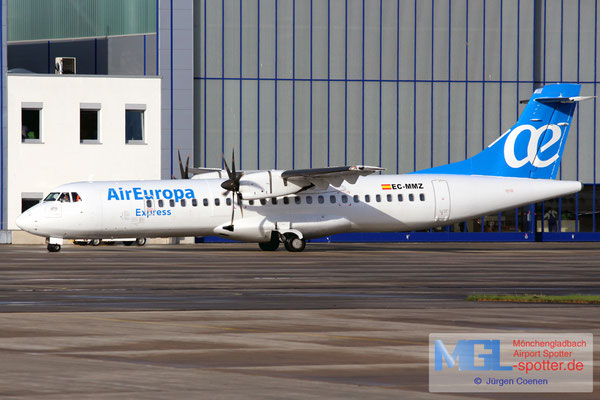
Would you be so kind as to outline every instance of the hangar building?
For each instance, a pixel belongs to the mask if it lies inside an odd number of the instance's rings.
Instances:
[[[160,105],[159,157],[147,145],[146,162],[156,164],[151,177],[169,178],[177,173],[177,149],[192,156],[194,166],[221,166],[221,154],[235,152],[242,169],[303,168],[351,164],[381,165],[390,173],[404,173],[464,159],[480,151],[513,125],[532,91],[545,83],[564,82],[582,83],[582,95],[596,95],[598,68],[598,3],[593,0],[572,2],[503,0],[499,1],[333,0],[139,0],[120,2],[112,0],[48,1],[6,0],[2,1],[2,102],[0,106],[2,161],[0,232],[9,241],[20,197],[50,190],[38,182],[34,188],[21,185],[11,193],[13,144],[22,134],[22,122],[10,112],[11,102],[11,79],[31,80],[40,78],[19,73],[20,69],[55,77],[56,57],[76,57],[77,74],[84,80],[93,76],[110,81],[121,79],[160,80],[159,88],[147,84]],[[578,104],[559,174],[561,179],[579,180],[586,184],[581,193],[430,231],[394,234],[342,235],[326,240],[600,240],[598,192],[597,99]],[[20,100],[22,109],[31,109],[41,85],[30,85],[30,99]],[[89,160],[83,169],[97,169],[106,163]],[[84,107],[100,101],[79,99],[79,116]],[[65,157],[59,150],[48,150],[46,158]],[[87,151],[86,145],[77,143],[71,152]],[[121,108],[124,112],[129,104],[142,104],[123,99]],[[68,181],[70,171],[65,170],[60,177]],[[25,164],[35,169],[36,160]],[[102,144],[94,146],[102,153]]]

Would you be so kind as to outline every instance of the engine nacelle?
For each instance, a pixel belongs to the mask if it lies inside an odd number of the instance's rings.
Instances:
[[[239,190],[244,200],[254,200],[293,194],[303,189],[303,186],[289,181],[281,177],[282,171],[273,170],[252,173],[244,175],[240,181],[240,186]]]

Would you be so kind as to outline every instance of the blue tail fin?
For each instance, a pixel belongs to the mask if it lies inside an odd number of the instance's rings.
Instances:
[[[417,172],[422,173],[480,175],[549,179],[554,179],[558,171],[575,107],[576,102],[586,98],[578,97],[581,86],[576,84],[552,84],[535,90],[526,107],[513,127],[480,153],[466,160]]]

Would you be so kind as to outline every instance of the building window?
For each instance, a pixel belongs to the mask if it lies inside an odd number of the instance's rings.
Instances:
[[[125,126],[126,143],[143,143],[144,139],[144,110],[133,110],[127,109],[126,112],[126,128]]]
[[[21,212],[23,212],[41,202],[43,197],[43,193],[22,193],[21,196]]]
[[[82,107],[80,110],[80,143],[97,143],[99,139],[98,132],[98,117],[99,109],[88,109]]]
[[[22,142],[41,142],[41,108],[28,108],[22,107]]]

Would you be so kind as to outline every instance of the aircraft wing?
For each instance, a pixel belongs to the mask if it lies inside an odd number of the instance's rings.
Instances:
[[[360,165],[354,166],[346,166],[308,169],[287,170],[281,173],[281,178],[300,184],[312,184],[321,189],[325,189],[329,184],[337,188],[345,181],[354,184],[360,176],[365,176],[376,172],[385,170],[384,168]]]

